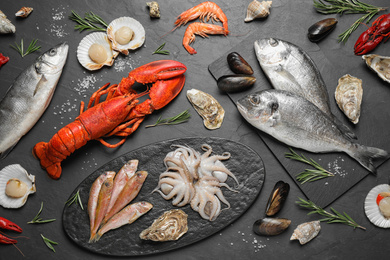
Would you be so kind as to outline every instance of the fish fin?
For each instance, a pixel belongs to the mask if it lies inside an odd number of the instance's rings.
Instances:
[[[351,141],[357,140],[358,139],[356,135],[350,128],[337,118],[334,115],[333,117],[333,121],[337,126],[337,127],[342,133],[345,137]]]
[[[34,97],[36,93],[41,89],[43,84],[44,84],[48,81],[47,80],[44,76],[42,76],[37,84],[33,94]]]
[[[350,156],[357,160],[361,165],[367,169],[376,176],[376,169],[374,165],[373,164],[373,160],[376,159],[385,158],[389,156],[388,152],[384,150],[378,148],[363,146],[365,145],[360,145],[355,143],[354,145],[353,143],[353,150],[350,154]]]
[[[11,151],[16,145],[19,141],[21,139],[18,139],[15,143],[14,145],[13,145],[9,148],[3,152],[0,153],[0,159],[4,159]]]

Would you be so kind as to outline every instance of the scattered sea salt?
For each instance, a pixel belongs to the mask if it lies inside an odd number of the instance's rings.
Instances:
[[[337,157],[333,162],[329,162],[328,164],[328,168],[329,168],[331,172],[342,177],[345,177],[348,173],[339,165],[339,161],[344,162],[344,159],[341,157]]]
[[[69,6],[65,7],[61,6],[57,8],[52,8],[52,22],[49,27],[49,31],[53,37],[54,36],[55,36],[59,38],[62,38],[70,34],[70,33],[66,31],[67,24],[65,24],[61,21],[66,18],[66,13],[68,9],[69,11]],[[44,30],[48,31],[48,28]]]

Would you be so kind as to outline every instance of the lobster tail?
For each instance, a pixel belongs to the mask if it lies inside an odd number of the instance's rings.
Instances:
[[[40,142],[35,145],[33,149],[33,156],[40,160],[41,167],[46,170],[50,177],[54,179],[58,179],[60,177],[62,170],[60,162],[53,163],[47,156],[47,149],[48,143],[42,142]]]

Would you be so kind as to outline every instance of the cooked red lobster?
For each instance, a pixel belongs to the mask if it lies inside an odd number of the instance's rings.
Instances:
[[[22,232],[22,228],[21,228],[16,224],[2,217],[0,217],[0,228],[10,230],[21,233]],[[12,239],[2,234],[0,234],[0,244],[16,244],[18,240]]]
[[[90,140],[96,139],[106,146],[112,148],[117,147],[125,142],[127,136],[133,133],[148,114],[163,107],[173,100],[181,91],[185,82],[185,77],[183,74],[186,70],[186,66],[179,62],[171,60],[162,60],[149,63],[137,68],[130,72],[127,78],[123,78],[119,84],[110,86],[106,84],[92,95],[86,110],[84,111],[84,103],[81,101],[80,115],[71,123],[59,130],[48,143],[42,142],[36,144],[33,149],[34,156],[40,160],[41,167],[45,169],[51,178],[57,179],[62,175],[61,162],[77,149],[83,146]],[[138,94],[131,87],[136,81],[143,84],[154,83],[152,87],[144,93]],[[103,137],[108,137],[113,135],[123,137],[122,140],[115,144],[110,144],[103,140]],[[137,98],[148,93],[150,98],[139,104]],[[102,102],[99,101],[101,96],[107,94],[106,100]]]
[[[367,53],[375,49],[378,44],[383,40],[387,41],[390,36],[390,12],[389,14],[385,14],[378,17],[366,31],[361,34],[354,46],[354,51],[355,55],[362,55]]]

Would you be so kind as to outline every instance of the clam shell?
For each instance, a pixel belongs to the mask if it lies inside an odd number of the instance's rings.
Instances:
[[[102,32],[95,32],[90,34],[89,34],[82,39],[77,49],[77,56],[78,60],[83,67],[91,71],[100,69],[104,66],[112,66],[116,57],[119,53],[113,50],[112,47],[111,42],[108,38],[106,34]],[[90,46],[95,43],[99,44],[103,46],[107,53],[107,59],[105,62],[98,64],[91,60],[88,53]]]
[[[26,18],[33,10],[33,8],[31,7],[22,7],[16,14],[15,12],[15,16],[20,17]]]
[[[129,17],[121,17],[114,20],[108,25],[107,29],[107,33],[108,37],[112,43],[113,49],[127,55],[129,54],[129,50],[134,50],[142,46],[145,40],[145,32],[144,28],[141,23],[133,18]],[[115,32],[124,26],[129,27],[134,33],[134,35],[130,42],[124,45],[119,44],[115,39]]]
[[[346,74],[338,80],[338,85],[335,91],[335,98],[337,103],[339,107],[349,119],[349,120],[355,124],[357,124],[359,120],[361,108],[362,97],[363,95],[362,80],[352,76],[348,74]]]
[[[5,14],[0,10],[0,34],[15,33],[16,29],[14,25],[12,24],[10,20],[8,20]]]
[[[193,106],[197,112],[203,119],[205,127],[211,130],[219,128],[222,124],[224,118],[225,112],[223,108],[215,98],[208,94],[202,91],[196,89],[192,89],[187,91],[187,97],[190,102]]]
[[[6,208],[19,208],[23,206],[26,202],[29,195],[36,192],[35,180],[35,176],[28,173],[21,165],[17,164],[13,164],[7,166],[0,171],[0,205]],[[20,198],[12,198],[6,195],[5,191],[8,180],[13,179],[11,178],[16,178],[23,182],[28,186],[28,190],[24,196]]]
[[[243,91],[249,88],[256,82],[256,78],[253,76],[251,76],[243,74],[237,74],[233,75],[227,75],[220,77],[217,81],[217,85],[219,89],[226,92],[231,93],[242,91]]]
[[[290,239],[291,240],[299,240],[300,244],[303,245],[307,243],[317,236],[321,229],[320,222],[321,221],[311,221],[313,222],[308,222],[298,225],[296,229],[294,231]]]
[[[256,221],[253,225],[253,230],[257,235],[268,236],[273,236],[278,235],[282,233],[290,226],[291,222],[291,220],[283,218],[263,218],[265,219],[260,219]]]
[[[248,5],[246,17],[244,21],[246,22],[250,22],[258,18],[263,18],[267,17],[270,13],[270,9],[272,2],[273,1],[264,1],[260,2],[256,0],[254,0]]]
[[[229,53],[227,57],[227,61],[230,68],[234,73],[239,74],[244,74],[251,75],[253,74],[253,70],[252,68],[242,56],[236,52],[231,52],[233,53]]]
[[[278,181],[275,185],[267,203],[267,205],[265,214],[269,217],[274,215],[279,212],[287,198],[290,188],[289,184],[282,181]]]
[[[331,32],[335,27],[338,21],[334,18],[328,18],[315,23],[315,24],[309,27],[308,32],[308,37],[310,41],[314,42],[318,42],[321,40]]]
[[[369,68],[376,72],[381,79],[389,83],[390,83],[390,57],[377,55],[375,54],[371,54],[367,55],[363,55],[362,58],[366,63]]]
[[[386,184],[383,184],[376,186],[367,194],[364,205],[365,213],[367,217],[370,221],[372,223],[376,226],[383,228],[390,228],[390,219],[386,219],[381,213],[377,204],[376,205],[376,200],[379,193],[384,192],[390,192],[390,185]]]

